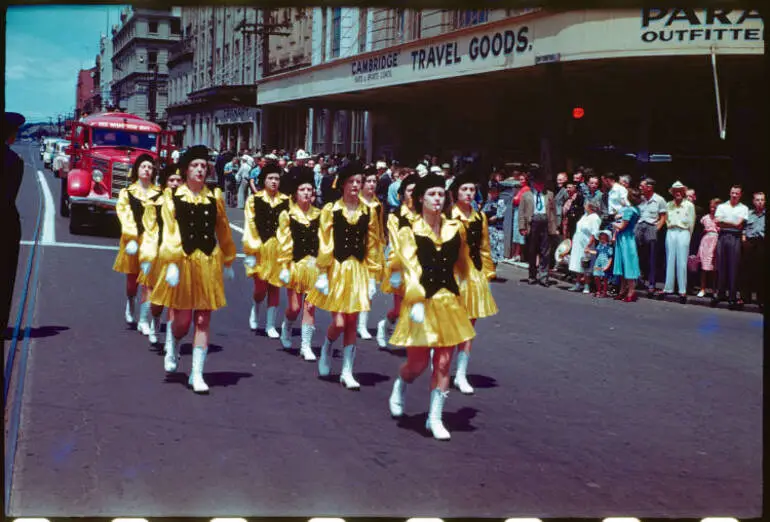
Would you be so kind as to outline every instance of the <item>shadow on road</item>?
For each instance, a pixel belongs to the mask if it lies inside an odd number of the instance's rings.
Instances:
[[[179,355],[192,355],[192,343],[185,343],[179,347]],[[209,344],[207,349],[208,353],[215,353],[220,352],[223,350],[222,346],[214,344]]]
[[[464,407],[455,412],[445,411],[443,415],[443,421],[446,428],[451,432],[475,432],[477,428],[471,424],[471,420],[476,416],[479,410],[468,407]],[[397,425],[400,428],[416,432],[428,438],[433,436],[425,429],[425,424],[428,412],[410,416],[406,415],[400,418]]]
[[[355,373],[354,375],[356,379],[362,386],[373,387],[382,382],[386,382],[392,379],[390,377],[382,374],[376,373],[366,372],[361,373]]]
[[[386,349],[380,349],[381,352],[385,352],[389,355],[404,358],[407,356],[407,352],[406,348],[388,348]]]
[[[203,376],[206,383],[210,388],[234,386],[243,378],[249,378],[253,377],[253,373],[237,372],[204,372]],[[189,375],[179,372],[174,373],[166,374],[165,382],[175,384],[180,384],[187,387]]]
[[[30,338],[43,338],[55,336],[62,332],[69,330],[71,328],[64,326],[45,326],[41,327],[35,327],[30,329]],[[2,339],[5,340],[12,340],[13,336],[13,328],[7,328],[4,333]],[[21,341],[24,337],[25,330],[21,329],[17,337],[17,340]]]
[[[498,386],[496,379],[487,376],[475,374],[468,374],[467,378],[472,387],[476,388],[485,389],[494,388]]]

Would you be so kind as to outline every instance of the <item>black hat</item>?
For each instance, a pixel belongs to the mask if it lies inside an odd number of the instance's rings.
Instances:
[[[208,163],[209,157],[209,151],[207,147],[203,145],[196,145],[189,148],[180,159],[179,163],[180,169],[185,178],[189,164],[196,160],[206,160]]]
[[[305,166],[295,166],[290,169],[287,175],[282,178],[281,184],[286,183],[289,195],[294,195],[299,187],[304,184],[309,184],[315,187],[315,177],[313,169]]]
[[[372,175],[378,176],[379,175],[378,171],[375,166],[371,165],[367,165],[369,166],[366,166],[363,172],[364,176],[364,178],[368,177]]]
[[[6,139],[11,136],[15,134],[17,131],[26,121],[23,115],[13,112],[5,112],[5,117],[3,125],[3,132]]]
[[[470,165],[464,169],[462,173],[455,178],[449,188],[450,192],[456,197],[459,191],[459,189],[462,185],[469,184],[477,185],[479,178],[477,170],[471,165]]]
[[[155,159],[151,155],[146,153],[141,153],[136,159],[132,167],[131,174],[131,182],[138,180],[138,171],[139,167],[143,162],[148,161],[152,163],[154,168],[156,165]]]
[[[421,177],[417,174],[410,174],[402,180],[398,189],[398,193],[399,197],[402,202],[405,196],[405,192],[407,187],[412,184],[416,184],[420,181]]]
[[[282,176],[284,174],[284,170],[275,162],[269,162],[262,167],[257,181],[257,186],[264,186],[264,183],[268,175],[273,174],[278,174]]]
[[[415,187],[413,194],[413,200],[415,208],[418,212],[422,212],[422,204],[420,200],[430,188],[445,188],[446,180],[443,176],[434,173],[430,173],[420,178]]]
[[[355,175],[364,174],[364,165],[357,161],[351,161],[342,165],[337,171],[336,178],[333,184],[332,188],[341,189],[347,179]]]
[[[184,180],[184,174],[180,169],[179,165],[173,164],[167,164],[161,173],[159,181],[161,187],[166,188],[167,183],[169,178],[174,175],[180,175]]]

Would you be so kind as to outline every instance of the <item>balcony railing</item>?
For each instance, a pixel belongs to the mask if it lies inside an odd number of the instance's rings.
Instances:
[[[178,61],[188,55],[192,57],[194,50],[194,40],[192,37],[188,37],[181,40],[170,49],[168,61],[171,63]]]

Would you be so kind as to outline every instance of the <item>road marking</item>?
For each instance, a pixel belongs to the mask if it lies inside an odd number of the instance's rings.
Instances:
[[[244,233],[244,229],[234,224],[230,223],[229,226],[233,229],[242,234]]]
[[[70,248],[79,248],[97,250],[119,251],[119,247],[110,245],[98,245],[60,242],[44,243],[42,241],[37,244],[40,246],[46,246]],[[24,246],[34,246],[34,241],[27,240],[23,240],[19,243]],[[244,258],[246,254],[242,253],[237,253],[236,258]]]
[[[42,243],[55,243],[55,207],[52,194],[42,171],[38,170],[37,173],[38,177],[44,197],[45,207],[44,222],[42,235],[41,239]]]

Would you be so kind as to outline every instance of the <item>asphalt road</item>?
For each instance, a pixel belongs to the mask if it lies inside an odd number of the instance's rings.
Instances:
[[[282,350],[279,343],[247,330],[251,287],[238,260],[235,280],[227,283],[228,307],[213,316],[210,356],[204,372],[212,393],[201,397],[186,388],[183,374],[166,380],[160,354],[123,322],[124,278],[111,270],[115,251],[44,245],[11,500],[11,516],[233,516],[401,516],[508,517],[518,516],[759,517],[761,508],[762,315],[644,300],[626,304],[520,283],[523,271],[501,266],[506,281],[492,285],[502,313],[480,322],[469,372],[476,396],[450,392],[444,419],[453,437],[449,443],[432,440],[423,430],[428,404],[427,374],[407,391],[407,418],[397,422],[389,417],[387,400],[402,354],[377,350],[373,341],[360,341],[355,371],[362,391],[348,392],[337,382],[318,379],[315,365]],[[42,168],[38,158],[26,156],[30,165],[20,196],[25,238],[30,237],[39,195],[32,172]],[[115,246],[116,237],[70,236],[66,219],[55,217],[56,243]],[[385,312],[389,300],[377,296],[370,326]],[[181,370],[190,370],[190,337],[186,338]],[[318,348],[329,316],[319,312]],[[45,172],[56,202],[59,185]],[[335,359],[333,374],[338,377],[342,359]]]

